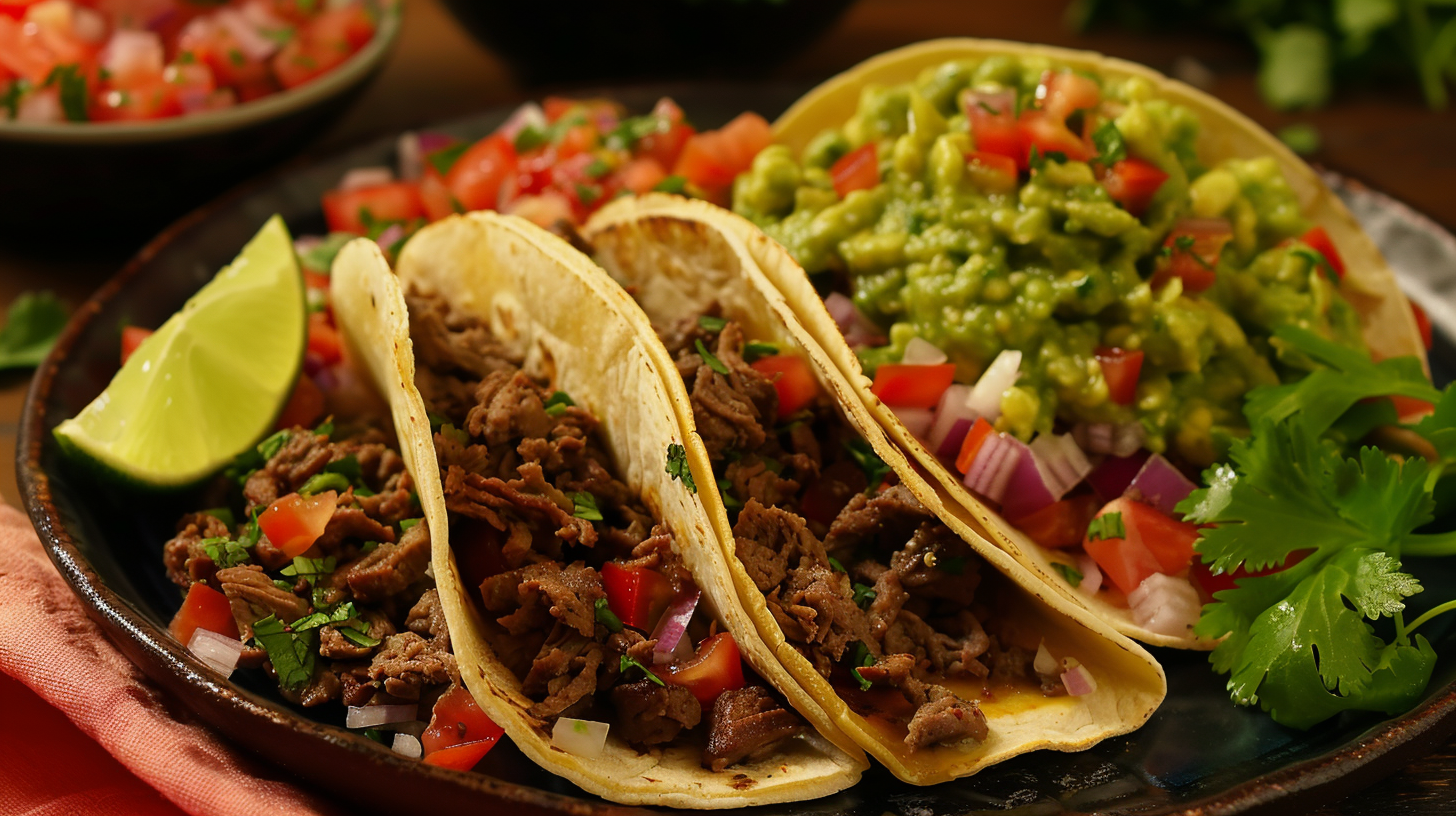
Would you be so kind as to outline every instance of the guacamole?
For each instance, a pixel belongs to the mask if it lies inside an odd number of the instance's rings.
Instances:
[[[1339,293],[1330,263],[1298,239],[1309,229],[1294,194],[1271,157],[1250,157],[1204,166],[1195,151],[1200,124],[1191,111],[1152,96],[1152,87],[1142,79],[1101,79],[1038,60],[996,57],[940,64],[904,86],[864,88],[855,117],[819,135],[798,157],[782,146],[768,147],[733,185],[733,207],[783,244],[819,284],[848,293],[861,311],[887,331],[887,345],[858,350],[867,371],[900,359],[909,340],[918,336],[942,349],[956,366],[957,381],[973,383],[1003,348],[1023,351],[1020,379],[1004,396],[997,428],[1026,440],[1059,424],[1141,422],[1148,447],[1201,467],[1221,457],[1223,439],[1248,431],[1240,407],[1249,388],[1301,377],[1308,367],[1269,342],[1274,327],[1295,324],[1345,345],[1363,349],[1357,315]],[[982,114],[1012,116],[984,100],[1005,99],[1022,123],[1047,116],[1049,79],[1060,75],[1093,89],[1094,104],[1055,118],[1056,133],[1075,139],[1065,150],[1035,149],[1015,155],[1016,171],[995,169],[1010,160],[990,155],[991,132],[976,133]],[[1110,349],[1143,353],[1134,399],[1114,402],[1097,353]],[[872,143],[879,181],[839,195],[836,172],[838,160]],[[1162,180],[1136,207],[1108,191],[1123,166],[1147,168]],[[1194,256],[1188,224],[1220,224],[1226,232],[1208,257]],[[1179,251],[1208,269],[1207,283],[1166,273]]]

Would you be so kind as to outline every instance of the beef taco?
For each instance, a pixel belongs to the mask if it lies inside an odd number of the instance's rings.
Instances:
[[[615,202],[590,219],[582,236],[602,265],[637,298],[676,364],[665,372],[679,420],[688,432],[687,459],[723,546],[721,563],[760,634],[793,678],[819,702],[820,730],[840,729],[906,782],[930,784],[965,776],[996,762],[1035,749],[1075,750],[1140,727],[1166,693],[1163,673],[1148,653],[1089,613],[1038,583],[1028,571],[975,532],[970,514],[924,480],[889,440],[753,261],[736,232],[721,228],[710,204],[659,197]]]
[[[1202,606],[1236,577],[1212,572],[1194,553],[1199,533],[1176,509],[1207,467],[1227,461],[1230,442],[1250,433],[1245,398],[1253,388],[1295,382],[1319,366],[1312,344],[1328,341],[1379,360],[1424,353],[1414,312],[1373,243],[1317,175],[1275,138],[1221,102],[1143,67],[1084,52],[1000,42],[942,39],[887,53],[829,81],[796,103],[775,125],[775,142],[735,184],[734,209],[764,230],[725,214],[718,222],[741,235],[761,269],[892,439],[973,517],[979,529],[1047,583],[1133,637],[1155,645],[1208,649],[1218,641],[1193,633]]]
[[[737,807],[820,797],[854,784],[867,764],[862,751],[831,729],[824,738],[810,725],[824,720],[816,701],[794,683],[761,641],[729,582],[713,527],[680,457],[690,442],[677,425],[662,373],[672,365],[629,299],[599,270],[558,238],[518,218],[478,212],[421,229],[400,254],[397,279],[371,242],[350,243],[334,265],[337,310],[375,342],[359,351],[389,398],[432,538],[432,564],[460,675],[482,708],[530,759],[582,788],[615,802],[693,808]]]

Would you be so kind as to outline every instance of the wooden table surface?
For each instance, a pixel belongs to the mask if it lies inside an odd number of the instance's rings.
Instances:
[[[1197,31],[1145,35],[1107,29],[1084,35],[1071,32],[1059,22],[1067,0],[1025,0],[996,4],[958,0],[861,0],[826,36],[773,74],[773,80],[813,83],[881,51],[920,40],[942,36],[981,36],[1093,49],[1168,71],[1181,56],[1192,56],[1215,72],[1210,91],[1272,129],[1300,121],[1317,126],[1324,144],[1314,160],[1399,198],[1450,228],[1456,224],[1456,114],[1426,110],[1413,83],[1343,91],[1325,111],[1294,115],[1272,111],[1259,100],[1254,83],[1254,53],[1243,45]],[[402,38],[378,79],[351,112],[309,149],[321,153],[378,135],[540,95],[543,89],[521,87],[501,60],[471,41],[435,0],[407,0]],[[1456,813],[1450,782],[1456,778],[1456,743],[1454,739],[1429,757],[1409,764],[1394,776],[1315,813],[1320,815]],[[105,260],[70,260],[62,247],[43,257],[23,255],[0,246],[0,306],[7,307],[20,291],[50,288],[72,304],[79,303],[121,265],[127,253]],[[13,462],[16,430],[29,373],[0,374],[0,459]],[[12,467],[0,467],[0,496],[12,503],[19,501]],[[151,236],[137,236],[138,247]]]

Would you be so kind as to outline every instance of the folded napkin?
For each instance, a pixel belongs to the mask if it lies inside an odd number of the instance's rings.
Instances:
[[[0,672],[28,687],[33,694],[0,677],[0,759],[0,813],[79,816],[182,812],[212,816],[291,814],[310,816],[341,813],[336,807],[288,782],[282,773],[233,748],[156,687],[105,638],[48,559],[28,519],[14,508],[0,504]],[[42,702],[58,709],[75,727],[66,727],[52,711],[35,710]],[[106,760],[101,751],[112,755],[134,778]],[[155,794],[136,783],[138,779],[155,789]]]

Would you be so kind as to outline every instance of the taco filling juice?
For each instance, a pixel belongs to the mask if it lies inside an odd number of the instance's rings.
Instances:
[[[1201,125],[1192,110],[1154,97],[1151,83],[1140,77],[1108,80],[1040,58],[998,55],[931,66],[909,84],[863,87],[857,114],[813,139],[799,157],[780,145],[764,150],[735,185],[734,207],[781,243],[829,295],[824,303],[857,353],[876,395],[920,442],[978,496],[998,504],[1009,523],[1054,554],[1051,567],[1085,594],[1127,608],[1146,631],[1186,639],[1204,598],[1232,584],[1226,576],[1211,576],[1193,557],[1197,531],[1173,509],[1195,486],[1186,476],[1226,457],[1230,440],[1248,434],[1243,400],[1252,388],[1300,379],[1316,364],[1273,336],[1293,326],[1365,355],[1359,314],[1340,292],[1345,266],[1328,233],[1307,220],[1273,156],[1230,158],[1205,167],[1194,150]]]
[[[745,340],[742,327],[710,311],[662,332],[690,395],[694,417],[732,521],[735,553],[787,639],[850,707],[879,731],[915,751],[931,746],[986,741],[989,729],[979,703],[1023,691],[1052,697],[1066,694],[1070,683],[1082,694],[1090,676],[1071,659],[1065,665],[1048,650],[1032,627],[1020,626],[998,606],[1006,581],[913,495],[840,414],[820,388],[804,359],[769,344]]]
[[[521,371],[522,358],[497,342],[483,322],[450,309],[442,297],[408,297],[412,338],[418,361],[416,381],[437,430],[434,439],[452,530],[451,542],[463,580],[483,614],[488,645],[518,680],[530,703],[527,713],[551,733],[554,748],[593,757],[609,733],[642,751],[689,739],[702,747],[702,765],[716,772],[771,755],[804,730],[805,722],[743,663],[733,636],[719,627],[692,575],[674,550],[674,530],[656,518],[634,491],[613,474],[613,464],[601,442],[598,419],[563,393]]]

